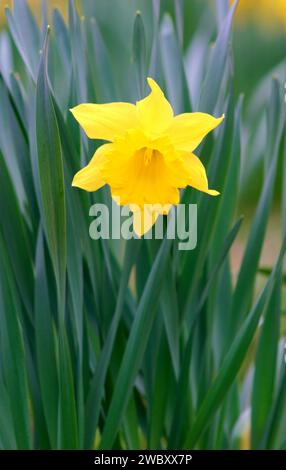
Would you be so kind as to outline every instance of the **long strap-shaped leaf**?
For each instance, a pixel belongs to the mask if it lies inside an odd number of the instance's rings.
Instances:
[[[276,372],[276,365],[279,340],[280,317],[281,277],[281,273],[279,273],[265,314],[265,318],[262,326],[258,344],[255,365],[255,369],[252,392],[251,407],[251,448],[256,449],[264,433],[265,426],[273,400],[274,396]]]
[[[58,447],[63,449],[78,448],[77,418],[71,358],[64,319],[65,313],[66,260],[66,219],[65,196],[62,151],[57,120],[48,80],[47,64],[49,29],[48,28],[38,75],[36,100],[37,142],[38,163],[42,198],[42,215],[45,233],[54,270],[57,288],[59,331],[59,404]]]
[[[46,237],[54,269],[57,285],[59,303],[63,304],[65,300],[66,251],[66,217],[62,152],[58,126],[54,107],[48,81],[47,66],[49,29],[48,28],[39,70],[37,83],[36,106],[36,124],[38,164],[40,180],[43,210],[42,215]],[[61,314],[63,317],[63,310]]]
[[[209,66],[202,90],[199,108],[202,111],[211,113],[214,111],[221,86],[226,63],[230,37],[232,21],[233,15],[237,5],[237,1],[235,1],[228,13],[223,22],[212,51]]]
[[[58,370],[56,358],[56,341],[49,297],[48,286],[48,281],[46,272],[43,237],[41,228],[38,235],[35,264],[35,329],[37,333],[35,336],[36,344],[36,360],[43,407],[50,442],[53,449],[57,447],[58,406],[58,397],[59,393],[58,378]]]

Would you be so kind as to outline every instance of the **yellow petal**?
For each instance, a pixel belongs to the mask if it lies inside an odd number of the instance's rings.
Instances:
[[[141,100],[136,103],[138,118],[143,128],[148,134],[153,135],[159,134],[167,129],[171,125],[173,117],[173,112],[172,108],[170,104],[164,96],[162,91],[155,81],[151,78],[147,78],[148,83],[151,89],[151,93],[145,98]]]
[[[174,119],[171,127],[168,131],[168,135],[177,150],[192,152],[201,142],[204,137],[221,123],[224,118],[224,114],[219,118],[215,118],[209,114],[203,113],[187,113],[178,115]]]
[[[205,169],[199,158],[193,154],[186,154],[184,161],[184,165],[186,173],[187,181],[188,184],[196,189],[204,192],[214,196],[219,195],[219,192],[208,188],[208,181]]]
[[[112,144],[105,144],[98,148],[89,164],[78,172],[74,177],[72,184],[72,186],[78,187],[87,191],[95,191],[101,188],[106,182],[102,174],[103,169],[108,161],[108,158],[107,158],[111,151],[113,146]]]
[[[113,141],[116,137],[124,134],[129,129],[136,127],[137,119],[136,106],[130,103],[118,102],[119,103],[95,104],[81,104],[70,110],[74,116],[86,133],[89,138],[94,139],[100,139],[109,141]]]
[[[157,219],[159,215],[158,212],[153,211],[146,208],[144,209],[146,210],[136,210],[133,214],[133,227],[134,231],[139,238],[150,230],[153,225],[155,224]]]

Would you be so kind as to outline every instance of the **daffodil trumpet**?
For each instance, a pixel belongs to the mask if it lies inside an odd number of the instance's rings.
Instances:
[[[178,205],[180,198],[179,189],[189,186],[213,196],[219,195],[218,191],[209,188],[205,169],[199,158],[193,152],[205,136],[222,122],[224,115],[216,118],[206,113],[186,113],[174,116],[173,110],[159,86],[152,78],[146,79],[151,89],[150,95],[134,104],[121,102],[102,104],[81,104],[70,110],[90,139],[101,139],[108,142],[97,149],[89,164],[74,175],[72,185],[88,191],[96,191],[106,184],[110,186],[112,197],[123,205],[128,205],[133,213],[133,228],[139,238],[152,227],[160,214],[167,214],[173,205]],[[155,206],[152,211],[149,206]],[[147,204],[148,210],[143,209]]]

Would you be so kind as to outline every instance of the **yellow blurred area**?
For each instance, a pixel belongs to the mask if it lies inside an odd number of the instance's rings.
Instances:
[[[57,8],[62,12],[65,17],[67,15],[68,7],[68,0],[48,0],[47,3],[49,13],[52,9]],[[25,1],[23,0],[0,0],[0,22],[1,26],[4,23],[5,19],[5,8],[6,6],[13,7],[13,3],[17,2],[18,1]],[[40,18],[41,14],[41,0],[27,0],[28,3],[33,11],[34,15],[39,18]]]
[[[239,21],[243,22],[248,19],[251,19],[263,25],[274,25],[278,23],[282,23],[286,25],[286,0],[239,0],[236,16]],[[233,0],[230,1],[233,3]]]

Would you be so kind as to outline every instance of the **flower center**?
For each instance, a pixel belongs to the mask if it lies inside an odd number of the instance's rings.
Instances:
[[[150,164],[153,154],[153,149],[149,148],[145,148],[144,150],[143,148],[143,155],[144,163],[146,166]]]
[[[160,152],[157,150],[147,147],[143,147],[139,152],[139,154],[143,160],[145,166],[146,166],[150,165],[151,161],[159,155],[160,155]]]

